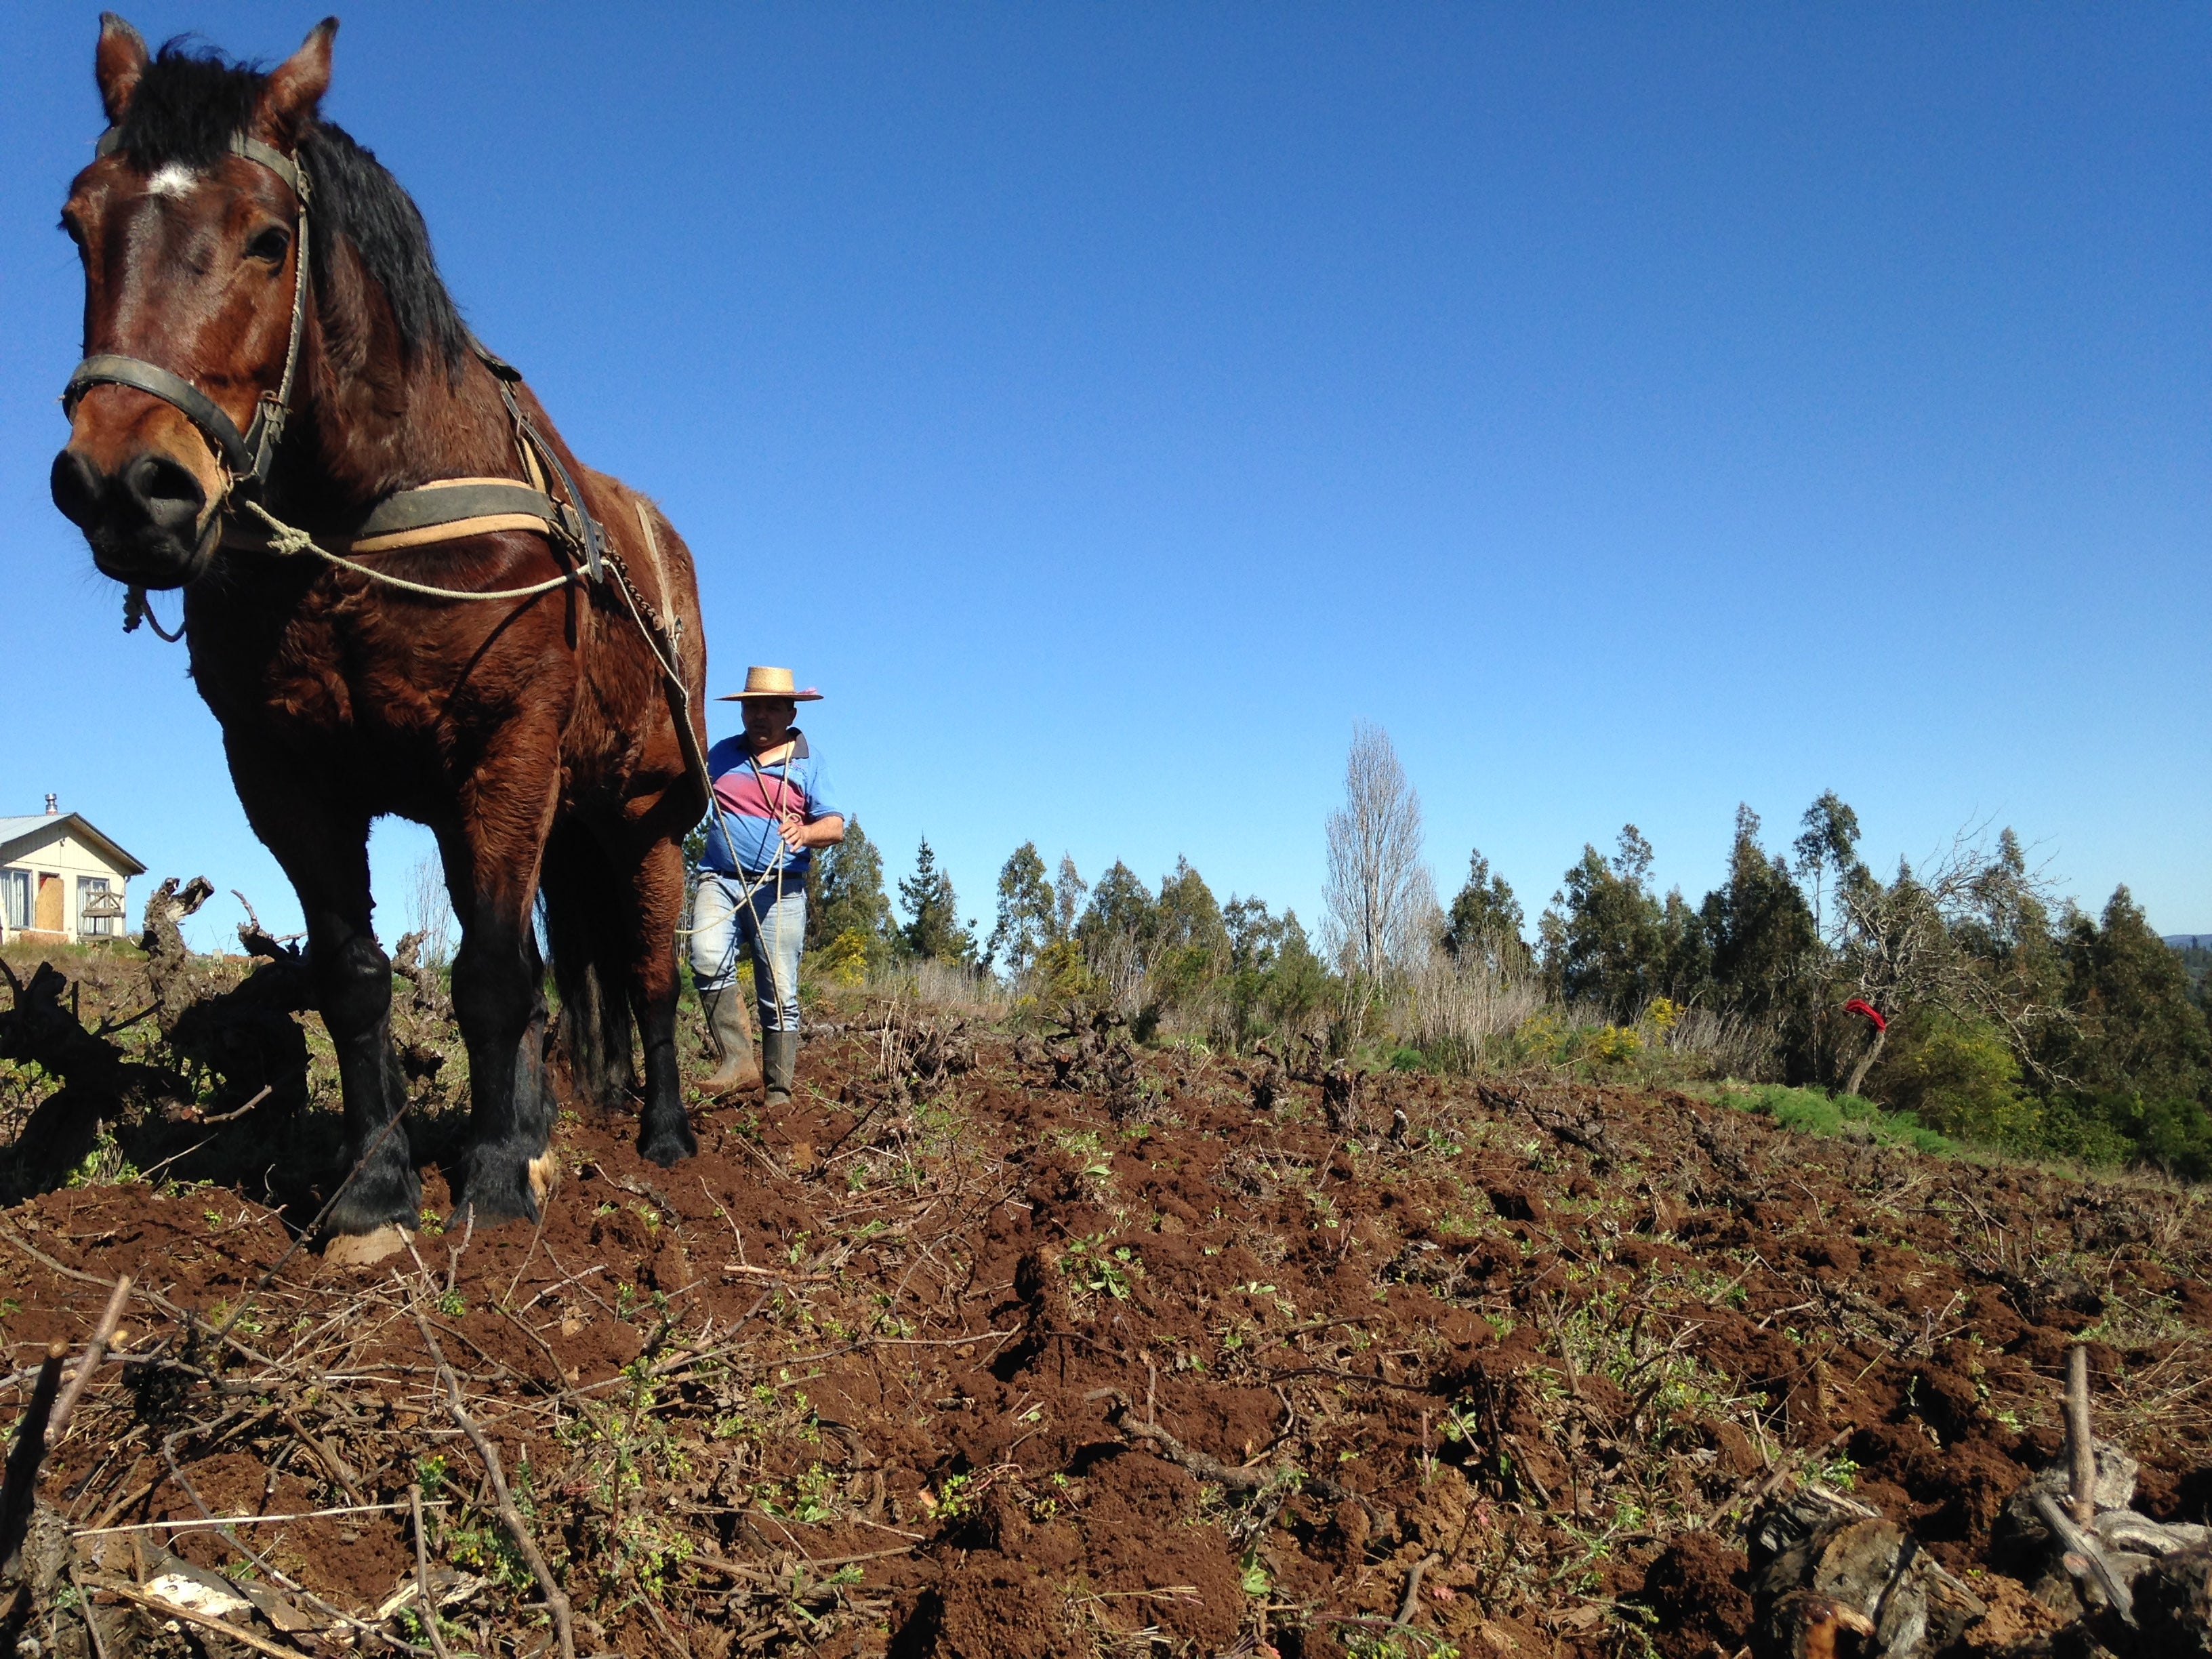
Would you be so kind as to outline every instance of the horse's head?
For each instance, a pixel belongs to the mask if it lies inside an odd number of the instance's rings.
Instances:
[[[204,570],[220,536],[220,509],[235,477],[250,469],[241,441],[296,358],[304,217],[289,160],[329,82],[335,19],[325,20],[291,58],[266,75],[165,52],[155,60],[131,27],[110,13],[103,16],[94,69],[111,130],[100,157],[75,179],[61,221],[85,268],[84,362],[70,383],[71,440],[53,463],[51,489],[58,507],[84,531],[99,568],[118,580],[155,589],[182,586]]]

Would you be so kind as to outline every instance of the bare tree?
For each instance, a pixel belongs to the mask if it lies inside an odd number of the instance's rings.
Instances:
[[[434,852],[417,859],[410,873],[408,890],[408,913],[411,931],[422,934],[420,958],[425,966],[442,968],[452,959],[456,920],[441,860]]]
[[[2041,872],[2029,869],[2016,838],[2007,830],[1992,851],[1979,830],[1963,830],[1917,872],[1901,863],[1895,880],[1885,885],[1855,860],[1836,860],[1840,871],[1824,933],[1841,989],[1826,1000],[1853,995],[1891,1018],[1914,1006],[1936,1008],[1959,1020],[1987,1023],[2002,1031],[2021,1063],[2054,1083],[2067,1081],[2039,1064],[2036,1032],[2069,1016],[2064,1008],[2039,993],[2027,954],[2030,941],[2042,935],[2051,888]],[[1844,1092],[1856,1093],[1885,1044],[1886,1025],[1854,1060],[1844,1080]]]
[[[1370,984],[1382,980],[1394,967],[1423,963],[1437,917],[1433,886],[1424,860],[1420,805],[1382,728],[1356,721],[1346,766],[1345,805],[1327,820],[1328,885],[1324,895],[1331,939],[1351,975]]]

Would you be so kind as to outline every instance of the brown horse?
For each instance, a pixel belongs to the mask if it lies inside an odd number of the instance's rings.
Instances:
[[[471,1062],[471,1115],[457,1197],[480,1220],[537,1217],[550,1172],[547,1010],[532,907],[540,894],[562,1011],[556,1030],[578,1093],[614,1108],[631,1087],[633,1019],[643,1035],[642,1155],[666,1165],[696,1150],[682,1105],[673,1033],[683,837],[704,805],[687,767],[703,736],[704,644],[689,550],[647,498],[574,461],[519,377],[473,342],[438,275],[418,210],[386,170],[317,109],[330,79],[334,19],[267,74],[170,45],[151,58],[136,30],[104,15],[94,67],[110,128],[62,213],[86,270],[85,361],[70,382],[71,439],[53,465],[54,501],[85,532],[100,569],[136,589],[181,587],[192,676],[222,728],[230,771],[250,822],[293,881],[306,917],[316,998],[339,1057],[351,1177],[327,1212],[339,1234],[414,1222],[421,1199],[388,1026],[391,966],[372,931],[366,836],[375,817],[397,813],[434,831],[462,932],[452,988]]]

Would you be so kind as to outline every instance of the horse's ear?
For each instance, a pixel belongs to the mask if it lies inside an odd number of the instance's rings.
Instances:
[[[331,44],[339,25],[337,18],[327,17],[312,30],[300,48],[269,75],[257,113],[257,125],[264,137],[281,149],[290,149],[329,86],[331,71]]]
[[[101,14],[101,27],[95,55],[95,74],[106,118],[111,125],[120,123],[149,60],[148,48],[141,34],[125,21],[112,12]]]

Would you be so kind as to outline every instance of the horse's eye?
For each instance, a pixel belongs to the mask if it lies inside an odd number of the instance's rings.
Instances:
[[[246,254],[250,258],[264,260],[274,264],[281,264],[289,247],[290,237],[288,232],[278,227],[270,227],[257,234],[247,245]]]
[[[72,215],[64,211],[59,221],[59,227],[82,253],[86,246],[84,234],[81,226]]]

